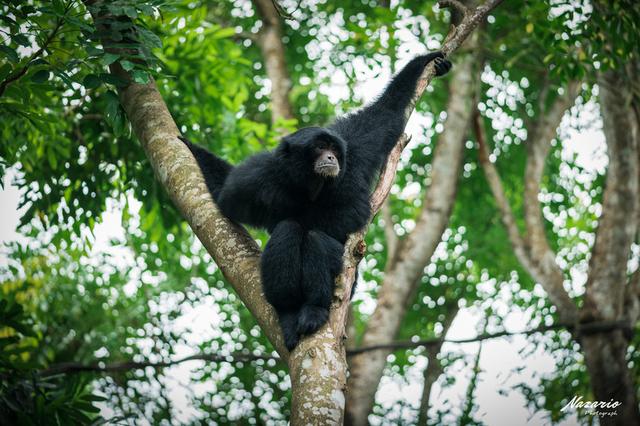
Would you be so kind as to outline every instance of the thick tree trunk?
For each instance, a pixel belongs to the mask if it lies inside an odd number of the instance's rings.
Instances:
[[[638,162],[639,136],[638,124],[631,108],[632,92],[625,89],[627,78],[635,79],[636,75],[623,75],[621,71],[611,70],[599,75],[600,99],[604,131],[607,142],[609,161],[603,206],[589,268],[584,307],[581,312],[583,321],[619,320],[625,317],[625,296],[631,295],[626,291],[627,273],[627,262],[638,225],[637,220],[629,220],[629,215],[635,219],[638,206],[638,180],[639,166]],[[580,336],[595,398],[600,401],[617,401],[622,404],[614,409],[601,408],[597,410],[614,414],[600,416],[601,425],[623,425],[640,424],[640,412],[638,406],[637,389],[626,361],[626,356],[629,342],[621,329],[611,332]]]
[[[620,407],[610,408],[599,408],[595,411],[611,414],[598,415],[602,426],[613,426],[640,425],[640,416],[637,395],[638,390],[627,364],[626,358],[628,347],[628,341],[621,330],[605,332],[583,337],[581,341],[587,369],[591,379],[591,384],[595,400],[605,402],[616,401],[621,403]]]

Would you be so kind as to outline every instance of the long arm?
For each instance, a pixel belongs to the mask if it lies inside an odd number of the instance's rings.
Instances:
[[[216,156],[205,149],[191,142],[187,139],[181,136],[177,137],[186,144],[194,156],[203,174],[207,186],[215,201],[217,202],[219,193],[227,177],[233,168],[233,166],[222,159]]]
[[[339,118],[330,128],[344,138],[349,145],[349,149],[355,146],[366,145],[366,151],[370,154],[375,153],[371,159],[372,166],[379,167],[403,131],[405,124],[405,111],[414,95],[418,80],[429,62],[436,61],[436,75],[442,75],[449,71],[451,64],[440,51],[414,58],[394,77],[380,97],[376,101],[355,113]]]

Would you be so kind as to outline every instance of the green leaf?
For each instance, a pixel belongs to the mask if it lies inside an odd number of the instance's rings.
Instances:
[[[1,44],[0,47],[0,52],[3,52],[6,57],[12,62],[15,63],[19,62],[19,57],[16,51],[13,49],[5,45]]]
[[[85,47],[85,48],[89,56],[100,56],[104,54],[105,53],[103,49],[101,49],[97,48],[90,44]]]
[[[3,14],[1,15],[0,16],[0,20],[4,21],[7,25],[16,25],[17,23],[14,19],[4,14]]]
[[[154,14],[154,10],[152,6],[147,4],[142,4],[138,5],[138,7],[143,14],[149,16],[153,16]]]
[[[235,29],[233,28],[221,28],[213,33],[212,36],[213,39],[218,39],[227,38],[231,37],[235,35]]]
[[[135,19],[139,16],[138,15],[137,11],[134,7],[126,6],[123,9],[125,14],[130,18]]]
[[[111,84],[117,86],[122,86],[127,84],[127,82],[121,78],[113,74],[107,73],[100,73],[99,77],[101,81],[107,84]]]
[[[122,68],[127,71],[130,71],[135,68],[135,64],[129,61],[125,60],[124,59],[121,63]]]
[[[103,65],[107,66],[113,63],[119,59],[120,55],[112,53],[105,53],[102,58],[101,61]]]
[[[94,74],[88,74],[83,80],[83,85],[88,89],[93,89],[99,87],[101,84],[101,79],[97,76]]]
[[[156,34],[149,30],[145,28],[140,26],[136,26],[136,30],[140,36],[141,42],[146,46],[151,49],[156,48],[162,48],[162,41]]]
[[[65,7],[62,1],[60,0],[53,0],[52,3],[54,10],[57,14],[62,15],[63,15],[65,11]]]
[[[64,71],[58,71],[55,73],[69,88],[73,89],[73,82],[69,77]]]
[[[42,83],[48,80],[50,76],[50,72],[47,70],[39,70],[39,71],[32,75],[31,80],[35,83]]]
[[[31,44],[29,40],[25,35],[21,34],[16,34],[12,36],[12,40],[18,44],[25,47],[29,47],[32,45]]]
[[[51,168],[55,170],[57,168],[58,162],[54,151],[52,150],[48,150],[47,155],[48,161],[51,167]]]
[[[10,64],[6,63],[0,67],[0,80],[4,80],[10,73],[12,68]]]
[[[149,75],[146,71],[137,70],[133,72],[133,78],[135,82],[141,84],[145,84],[149,83],[150,80]]]

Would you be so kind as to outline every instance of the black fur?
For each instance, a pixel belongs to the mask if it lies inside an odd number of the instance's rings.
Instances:
[[[441,52],[437,52],[415,58],[397,74],[377,101],[355,113],[339,118],[328,128],[311,127],[302,129],[284,138],[275,150],[258,154],[235,167],[183,138],[201,167],[209,189],[223,214],[234,221],[268,229],[271,235],[261,259],[261,269],[263,288],[266,299],[278,312],[286,346],[291,350],[297,345],[300,336],[313,333],[327,321],[335,280],[341,269],[343,249],[347,236],[366,225],[370,214],[369,196],[374,179],[404,129],[405,123],[404,113],[415,91],[417,82],[427,64],[435,59],[436,75],[444,75],[452,67]],[[341,173],[335,178],[321,177],[314,173],[315,149],[328,144],[337,155]]]

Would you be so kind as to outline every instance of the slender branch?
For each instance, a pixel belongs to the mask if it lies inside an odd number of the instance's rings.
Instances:
[[[603,321],[581,324],[577,326],[573,323],[569,324],[559,323],[548,326],[542,326],[532,329],[519,332],[513,332],[505,331],[493,333],[484,333],[472,338],[451,340],[438,338],[404,342],[400,341],[387,344],[372,345],[360,347],[348,351],[348,355],[354,355],[365,352],[384,349],[388,350],[407,349],[423,346],[435,346],[443,343],[462,344],[473,343],[486,340],[504,337],[519,336],[525,336],[564,329],[571,331],[574,335],[579,334],[587,335],[606,332],[618,329],[629,330],[632,328],[628,321],[619,320],[617,321]]]
[[[487,0],[485,3],[479,6],[465,16],[457,26],[453,26],[446,38],[441,50],[446,56],[457,50],[468,37],[474,31],[493,9],[499,5],[504,0]],[[415,104],[423,92],[435,75],[435,69],[433,64],[429,64],[424,72],[416,90],[416,94],[405,112],[405,117],[408,118],[415,107]]]
[[[501,214],[502,221],[505,226],[516,256],[520,262],[528,270],[533,270],[533,265],[527,252],[525,242],[517,226],[515,217],[505,193],[502,181],[495,165],[490,159],[490,151],[485,139],[485,134],[483,119],[477,107],[474,110],[474,119],[473,123],[474,131],[478,145],[478,159],[482,167],[487,181],[493,194],[494,199]]]
[[[418,415],[418,425],[426,425],[428,422],[428,416],[430,396],[432,388],[435,383],[443,372],[444,369],[438,357],[441,350],[442,344],[426,347],[426,354],[428,363],[423,372],[423,387]],[[458,305],[453,305],[446,311],[444,319],[442,323],[442,327],[441,338],[446,336],[459,310]]]
[[[177,359],[172,361],[158,362],[143,361],[141,362],[128,361],[109,364],[97,363],[86,364],[71,362],[57,364],[39,373],[40,376],[45,377],[61,374],[65,374],[86,372],[113,373],[137,369],[141,369],[149,367],[154,368],[164,368],[169,367],[186,362],[200,360],[210,362],[247,362],[261,360],[271,360],[282,361],[277,357],[269,355],[257,355],[242,353],[234,353],[229,355],[213,354],[197,354]]]
[[[279,4],[278,0],[270,0],[273,5],[274,8],[278,15],[283,19],[290,20],[294,20],[295,18],[290,14]],[[300,4],[300,0],[298,2],[294,10],[294,11],[298,9]]]
[[[457,0],[438,0],[438,4],[441,8],[445,8],[452,7],[454,8],[464,16],[467,16],[470,12],[468,7],[461,2]]]
[[[86,372],[105,373],[112,373],[145,368],[164,368],[174,366],[186,362],[200,360],[210,362],[227,362],[282,361],[281,357],[263,354],[259,355],[237,352],[228,355],[216,354],[197,354],[177,359],[172,361],[158,362],[143,361],[139,362],[128,361],[109,364],[93,363],[87,364],[72,362],[60,363],[39,372],[39,376],[46,377],[61,374],[69,374]],[[559,324],[547,325],[517,332],[504,331],[492,333],[483,333],[475,337],[463,339],[445,339],[441,337],[414,341],[398,341],[387,344],[366,346],[348,350],[346,355],[351,356],[366,352],[384,349],[398,350],[422,347],[428,348],[440,348],[444,343],[453,344],[466,344],[479,342],[487,340],[506,337],[524,336],[566,329],[573,332],[576,328],[574,324]],[[628,330],[633,329],[628,321],[601,321],[583,324],[579,326],[579,333],[584,334],[602,333],[618,329]]]

